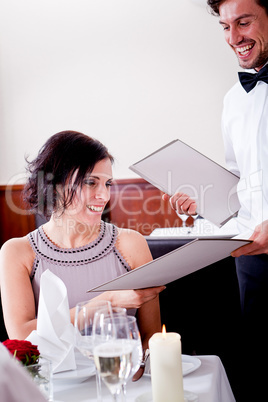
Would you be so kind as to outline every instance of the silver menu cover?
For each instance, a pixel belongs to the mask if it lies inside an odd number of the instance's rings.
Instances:
[[[182,192],[187,194],[195,200],[197,204],[197,213],[220,227],[236,214],[240,207],[236,189],[239,179],[238,177],[191,147],[179,140],[175,140],[131,166],[130,169],[159,189],[167,194],[172,195],[177,192]]]
[[[187,275],[205,267],[229,256],[232,251],[250,242],[247,240],[210,238],[212,239],[196,239],[146,264],[101,285],[91,289],[88,291],[105,291],[131,289],[139,289],[164,285]]]

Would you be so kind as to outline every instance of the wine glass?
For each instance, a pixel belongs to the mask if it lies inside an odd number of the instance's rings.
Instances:
[[[183,232],[185,227],[186,229],[187,227],[186,222],[189,217],[189,215],[185,214],[183,214],[179,213],[176,209],[176,213],[182,221],[182,227],[181,225]],[[187,228],[187,233],[189,233],[189,231]]]
[[[115,337],[114,328],[111,324],[109,327],[110,333],[108,332],[108,328],[107,326],[109,322],[108,320],[113,320],[117,316],[127,317],[127,311],[125,308],[117,307],[111,307],[107,310],[106,308],[103,309],[101,308],[96,311],[94,315],[92,333],[94,340],[94,348],[98,344],[105,342],[106,340]]]
[[[94,315],[100,310],[109,314],[111,311],[111,302],[104,300],[96,300],[92,299],[94,300],[80,302],[76,305],[74,325],[75,329],[75,345],[79,351],[93,362],[93,350],[92,331],[93,325]],[[101,383],[100,378],[98,372],[96,374],[96,381],[97,395],[99,402],[101,399]]]
[[[101,317],[99,312],[95,315],[93,327],[93,341],[94,347],[93,351],[96,368],[99,373],[102,380],[109,390],[112,395],[114,402],[125,400],[125,396],[122,392],[122,385],[130,376],[132,368],[132,362],[133,342],[132,340],[125,308],[118,312],[118,308],[111,314],[103,314]]]
[[[198,215],[200,214],[196,213],[193,215],[190,216],[192,217],[194,222],[196,221],[196,219],[200,216]]]
[[[128,316],[127,318],[131,336],[130,342],[133,343],[132,362],[132,366],[131,371],[129,376],[123,384],[122,386],[124,394],[126,395],[126,389],[127,381],[137,372],[140,367],[142,360],[143,354],[141,338],[139,329],[137,323],[136,317],[132,316]]]
[[[176,213],[182,221],[182,229],[184,232],[184,228],[187,228],[187,234],[189,234],[191,233],[193,228],[195,224],[195,220],[197,219],[199,215],[197,213],[193,215],[181,214],[177,211],[176,212]],[[187,227],[186,222],[189,217],[192,217],[193,219],[193,227]]]
[[[92,335],[93,321],[95,313],[99,310],[104,311],[108,314],[111,310],[111,303],[108,301],[100,300],[96,300],[92,299],[94,300],[80,302],[76,304],[74,325],[75,329],[75,345],[82,354],[88,358],[93,359],[93,350]]]

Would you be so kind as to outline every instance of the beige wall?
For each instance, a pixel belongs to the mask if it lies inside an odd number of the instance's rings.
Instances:
[[[206,9],[204,0],[0,0],[1,9],[0,24],[0,184],[23,181],[24,155],[34,156],[40,147],[50,135],[65,129],[74,129],[96,137],[106,144],[116,159],[114,174],[116,178],[136,177],[127,167],[177,137],[224,165],[223,149],[220,128],[220,120],[223,96],[236,80],[238,67],[234,56],[224,41],[222,31],[216,18],[211,16]]]

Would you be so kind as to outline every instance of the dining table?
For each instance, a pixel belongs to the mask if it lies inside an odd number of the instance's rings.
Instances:
[[[200,363],[195,365],[192,370],[186,371],[183,377],[183,382],[185,401],[190,402],[236,402],[223,365],[219,357],[215,355],[203,355],[191,357]],[[76,376],[74,371],[73,377],[69,374],[65,379],[64,375],[57,376],[53,375],[53,386],[54,402],[76,402],[97,401],[96,380],[94,372],[86,378]],[[151,375],[145,374],[137,381],[133,382],[129,379],[126,389],[126,402],[153,402],[151,384]],[[108,401],[112,401],[112,397],[105,385],[102,383],[102,390],[103,400]],[[190,359],[190,356],[182,356],[183,361]]]

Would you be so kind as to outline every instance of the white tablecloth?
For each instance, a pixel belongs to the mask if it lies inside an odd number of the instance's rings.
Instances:
[[[233,394],[224,368],[218,356],[197,356],[201,361],[201,366],[195,371],[185,376],[183,380],[184,386],[184,390],[197,394],[199,398],[199,402],[236,402]],[[66,383],[54,381],[54,401],[61,402],[76,402],[97,401],[95,376],[94,376],[81,383],[73,382],[70,380]],[[127,386],[127,402],[137,402],[142,395],[147,394],[151,391],[151,384],[150,377],[146,375],[136,382],[134,383],[130,381]]]

